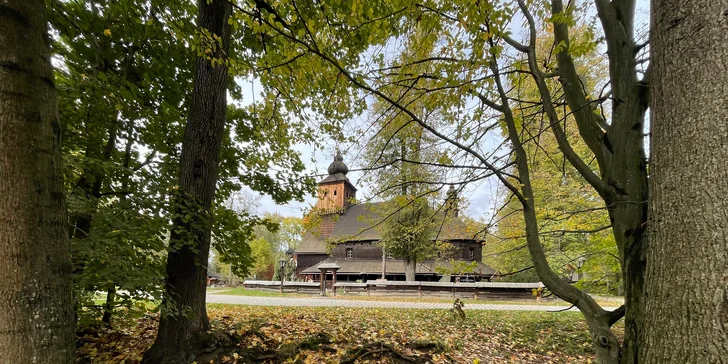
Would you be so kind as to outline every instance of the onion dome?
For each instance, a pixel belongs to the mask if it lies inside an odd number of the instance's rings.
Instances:
[[[457,193],[456,188],[455,189],[454,185],[450,185],[450,186],[447,192],[447,196],[450,197],[455,197]]]
[[[328,170],[328,174],[333,175],[339,173],[346,175],[347,174],[349,170],[347,165],[343,162],[343,158],[339,152],[335,157],[333,162],[329,165]]]

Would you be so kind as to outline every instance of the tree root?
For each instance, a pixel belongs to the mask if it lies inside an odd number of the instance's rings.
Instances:
[[[314,336],[311,336],[300,342],[281,345],[277,352],[264,355],[257,357],[256,360],[259,361],[274,359],[278,359],[280,362],[284,362],[289,359],[295,357],[300,350],[321,350],[335,352],[336,350],[324,345],[331,343],[329,336],[323,333],[320,333]]]
[[[433,341],[419,340],[412,342],[408,343],[404,346],[411,348],[421,350],[427,350],[434,349],[439,352],[444,352],[446,349],[445,345],[437,341]]]
[[[416,363],[421,362],[416,359],[406,355],[400,352],[390,345],[382,342],[373,342],[347,352],[340,362],[340,364],[353,364],[358,360],[366,357],[370,355],[381,354],[387,353],[403,362],[410,363]]]
[[[420,340],[408,343],[404,346],[414,349],[421,350],[433,350],[441,354],[447,358],[451,362],[456,362],[454,358],[447,353],[447,347],[443,343],[438,341],[433,341]]]

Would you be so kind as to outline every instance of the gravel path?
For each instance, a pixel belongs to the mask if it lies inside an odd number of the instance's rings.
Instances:
[[[453,305],[449,303],[425,302],[404,302],[340,299],[319,297],[303,298],[244,296],[213,294],[207,294],[207,303],[235,304],[246,305],[275,306],[298,306],[321,307],[388,308],[440,309],[450,309]],[[469,304],[465,305],[464,309],[477,310],[497,310],[520,311],[551,311],[564,310],[567,306],[527,305],[489,304],[485,303],[481,304]],[[606,308],[604,309],[611,310],[616,308]],[[574,307],[570,311],[577,311]]]

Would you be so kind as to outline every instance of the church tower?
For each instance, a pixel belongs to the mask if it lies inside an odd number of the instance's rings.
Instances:
[[[455,187],[451,185],[448,190],[446,195],[445,210],[448,215],[452,217],[459,217],[459,200],[457,191]]]
[[[315,207],[322,210],[326,213],[341,213],[356,200],[356,189],[346,176],[349,170],[340,153],[337,153],[333,162],[329,165],[328,170],[329,175],[319,183],[318,200]]]

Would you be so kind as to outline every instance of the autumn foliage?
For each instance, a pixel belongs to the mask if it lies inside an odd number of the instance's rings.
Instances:
[[[446,310],[285,307],[273,307],[210,305],[208,311],[213,329],[210,335],[217,344],[198,357],[197,363],[247,363],[252,362],[275,363],[338,363],[342,362],[371,363],[427,362],[436,363],[590,363],[594,358],[586,326],[578,313],[482,311],[466,311],[466,319],[457,320]],[[156,334],[157,318],[149,316],[138,321],[135,326],[110,331],[85,331],[79,338],[78,363],[138,363],[144,352],[151,344]]]

